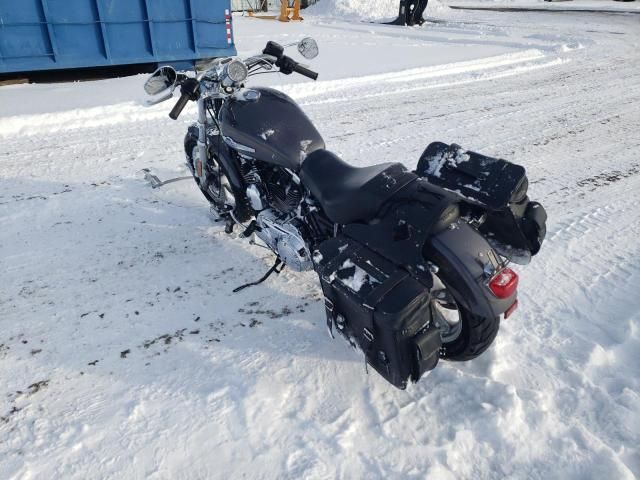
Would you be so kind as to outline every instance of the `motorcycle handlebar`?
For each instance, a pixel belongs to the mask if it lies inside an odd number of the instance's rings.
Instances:
[[[261,57],[262,61],[266,61],[279,67],[281,72],[287,74],[295,72],[313,80],[317,80],[319,74],[301,65],[294,60],[282,54],[283,48],[273,42],[269,42]],[[181,88],[181,96],[169,114],[170,119],[177,120],[184,109],[189,100],[198,100],[200,93],[200,77],[196,78],[185,78],[180,82]],[[232,60],[230,56],[228,59],[224,59],[221,63],[226,63]],[[271,49],[276,53],[280,56],[272,55]],[[253,60],[259,57],[252,57]],[[278,46],[278,52],[275,51]]]
[[[169,117],[174,120],[177,120],[181,113],[185,107],[189,100],[189,95],[187,94],[182,94],[180,98],[169,114]]]
[[[171,111],[169,117],[174,120],[177,120],[189,100],[198,100],[200,93],[200,82],[194,78],[186,78],[181,85],[181,97]]]
[[[302,75],[315,81],[318,77],[318,73],[311,70],[299,64],[295,64],[297,65],[293,68],[293,71]]]
[[[318,77],[317,73],[301,65],[297,62],[291,58],[285,55],[281,55],[276,62],[276,66],[279,67],[281,73],[288,75],[294,72],[298,73],[311,79],[315,81]]]

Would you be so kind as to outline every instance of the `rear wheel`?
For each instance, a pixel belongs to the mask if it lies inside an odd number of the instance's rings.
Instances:
[[[436,327],[441,331],[442,346],[440,352],[440,357],[447,360],[458,361],[466,361],[474,359],[488,349],[496,337],[499,329],[500,317],[484,317],[475,315],[460,305],[446,287],[446,283],[436,275],[434,275],[433,299],[431,305],[432,317]]]

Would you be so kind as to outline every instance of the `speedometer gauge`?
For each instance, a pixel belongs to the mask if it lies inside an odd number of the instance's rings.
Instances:
[[[248,76],[248,70],[243,61],[237,60],[233,60],[227,64],[227,77],[235,83],[240,83],[244,81]]]

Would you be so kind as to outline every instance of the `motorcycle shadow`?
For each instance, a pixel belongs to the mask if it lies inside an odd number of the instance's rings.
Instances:
[[[321,292],[315,272],[296,273],[287,270],[261,284],[233,294],[233,288],[261,277],[275,259],[269,252],[238,238],[224,234],[222,225],[213,221],[205,201],[191,182],[178,182],[168,189],[152,189],[132,175],[76,182],[40,181],[22,178],[0,180],[0,210],[9,221],[1,236],[6,247],[6,301],[13,306],[8,316],[15,319],[5,334],[39,336],[39,325],[50,325],[45,341],[56,344],[58,361],[71,364],[79,370],[130,360],[137,356],[146,363],[179,349],[194,349],[206,357],[217,351],[237,351],[344,361],[361,361],[342,340],[332,341],[327,334]]]

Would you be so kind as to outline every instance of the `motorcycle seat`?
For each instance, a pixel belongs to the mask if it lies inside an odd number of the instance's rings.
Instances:
[[[385,202],[389,199],[398,191],[417,177],[408,171],[401,163],[387,163],[364,167],[357,167],[350,165],[331,152],[324,149],[318,149],[307,156],[302,165],[299,173],[302,181],[319,203],[329,219],[337,224],[346,224],[358,221],[365,221],[374,218]]]

